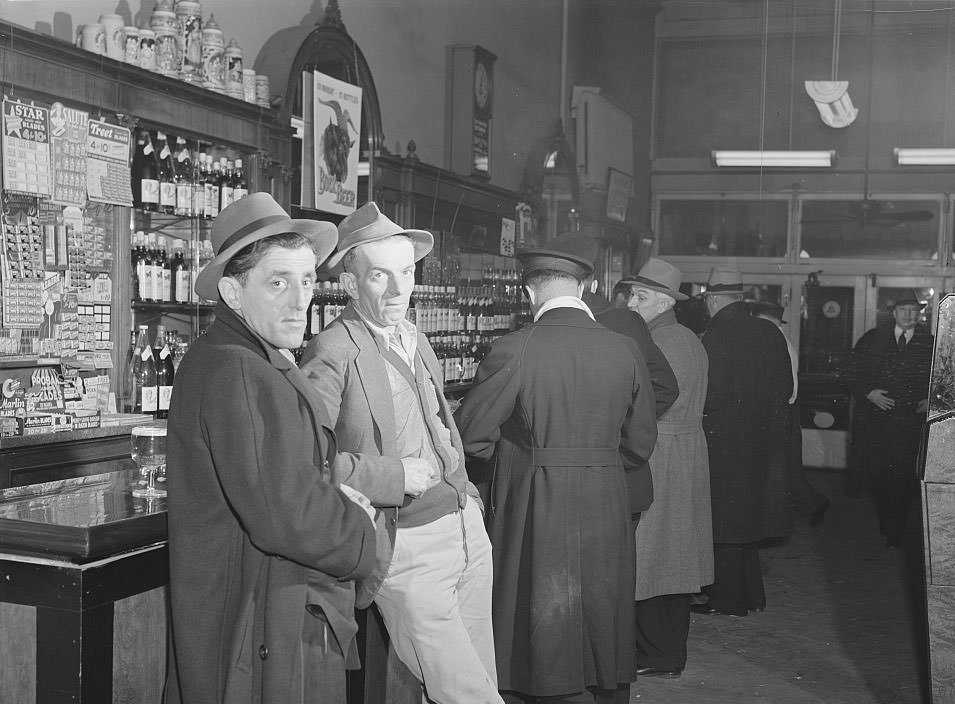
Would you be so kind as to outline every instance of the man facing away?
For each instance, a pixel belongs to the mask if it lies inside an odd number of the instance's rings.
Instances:
[[[675,266],[659,258],[649,258],[633,281],[629,305],[648,325],[653,340],[669,361],[681,390],[674,404],[657,420],[658,440],[649,461],[654,483],[654,502],[641,516],[636,532],[636,630],[638,677],[678,678],[686,667],[691,595],[713,581],[713,548],[710,485],[706,439],[702,427],[703,406],[706,397],[708,370],[706,351],[695,334],[677,321],[673,308],[677,300],[688,300],[680,290],[682,274]]]
[[[382,214],[371,201],[345,218],[339,225],[339,246],[326,265],[339,279],[350,300],[341,316],[310,341],[302,357],[302,369],[329,411],[340,446],[335,467],[342,481],[367,496],[376,508],[379,548],[377,569],[371,578],[359,583],[358,606],[363,607],[375,600],[397,655],[423,685],[428,700],[442,704],[498,702],[491,619],[492,562],[478,492],[466,477],[462,444],[443,393],[443,374],[428,341],[405,317],[414,284],[415,263],[431,250],[434,238],[426,231],[404,229]]]
[[[786,403],[793,390],[789,358],[784,339],[772,323],[751,317],[743,301],[742,273],[734,269],[714,269],[704,295],[710,321],[702,341],[708,357],[708,384],[703,425],[706,433],[709,459],[715,566],[715,582],[704,590],[710,601],[690,607],[695,612],[740,615],[764,609],[766,604],[758,553],[758,543],[766,538],[787,536],[792,530],[792,514],[788,504],[788,484],[783,477],[770,476],[770,458],[774,411]]]
[[[893,324],[874,328],[866,332],[855,345],[850,361],[849,384],[856,401],[856,411],[852,429],[852,462],[864,468],[875,505],[880,530],[888,547],[900,548],[904,528],[918,487],[915,465],[927,407],[928,387],[934,341],[933,335],[917,329],[925,303],[917,298],[915,291],[908,289],[901,294],[892,308]]]
[[[254,193],[222,210],[210,233],[217,255],[199,275],[194,288],[201,297],[218,301],[215,321],[184,358],[177,372],[168,425],[168,515],[172,649],[166,691],[166,702],[222,704],[345,702],[345,665],[356,666],[353,580],[370,574],[375,561],[375,535],[370,505],[348,487],[339,487],[331,462],[336,453],[331,421],[305,378],[290,360],[289,349],[301,346],[317,266],[334,248],[337,238],[332,223],[291,219],[268,193]]]
[[[752,312],[756,317],[767,320],[775,325],[785,339],[791,364],[793,391],[781,413],[779,420],[780,440],[773,449],[773,462],[781,465],[780,473],[788,477],[790,500],[793,509],[799,516],[808,517],[810,525],[815,527],[821,524],[829,507],[829,500],[825,495],[817,491],[806,478],[803,469],[800,406],[798,400],[798,354],[785,333],[783,316],[784,310],[782,305],[769,301],[758,301],[753,304]]]
[[[598,324],[581,298],[584,279],[593,271],[593,261],[565,249],[555,246],[518,253],[535,322],[494,342],[477,370],[476,380],[456,414],[467,453],[482,459],[496,458],[489,523],[494,553],[494,636],[501,690],[508,702],[560,702],[629,701],[629,684],[634,678],[633,590],[634,580],[632,506],[649,502],[647,496],[628,496],[627,471],[644,472],[657,435],[653,402],[647,370],[633,341]],[[653,492],[648,481],[634,484]]]

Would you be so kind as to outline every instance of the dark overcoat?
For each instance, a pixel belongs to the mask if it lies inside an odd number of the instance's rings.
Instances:
[[[772,322],[750,316],[743,301],[722,308],[712,319],[702,339],[709,363],[708,382],[703,424],[708,447],[713,523],[713,540],[717,543],[743,544],[786,535],[792,530],[793,521],[787,498],[788,485],[783,481],[769,476],[770,451],[777,408],[785,408],[792,391],[791,363],[784,337]]]
[[[542,697],[580,691],[589,686],[611,688],[634,679],[634,556],[631,502],[646,503],[649,496],[628,497],[626,471],[648,472],[645,465],[656,439],[656,423],[648,373],[633,341],[596,323],[583,310],[560,307],[545,312],[537,322],[496,341],[478,368],[475,383],[456,415],[467,454],[486,459],[495,456],[488,524],[494,552],[493,612],[499,688]]]
[[[302,643],[303,627],[313,611],[325,619],[346,654],[355,633],[353,580],[370,574],[375,560],[375,530],[366,513],[335,487],[329,461],[335,456],[335,440],[321,404],[302,373],[277,350],[252,332],[229,308],[219,304],[214,323],[185,356],[177,372],[168,425],[168,515],[172,651],[167,686],[167,702],[190,704],[303,704],[321,699],[321,693],[304,691],[303,666],[310,658]]]
[[[860,482],[871,459],[869,451],[872,445],[871,426],[875,415],[893,416],[898,422],[923,423],[925,416],[917,413],[919,402],[928,398],[928,383],[934,346],[934,337],[920,328],[916,329],[904,352],[899,354],[894,323],[870,329],[857,342],[853,350],[845,377],[855,400],[851,437],[850,471],[851,481]],[[880,411],[865,397],[876,388],[884,389],[897,405],[890,411]],[[918,448],[914,448],[910,455],[915,456]]]

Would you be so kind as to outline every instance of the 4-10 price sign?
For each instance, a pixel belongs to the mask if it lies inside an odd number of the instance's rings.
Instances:
[[[4,98],[2,105],[2,123],[3,187],[8,190],[35,195],[48,195],[52,194],[51,159],[49,140],[49,109]]]
[[[88,123],[87,142],[87,189],[90,200],[128,206],[132,206],[132,194],[130,180],[129,161],[131,136],[130,129],[91,119]]]

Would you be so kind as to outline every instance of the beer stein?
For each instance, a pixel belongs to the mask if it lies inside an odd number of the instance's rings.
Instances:
[[[106,53],[106,46],[105,27],[100,23],[88,23],[77,26],[76,45],[81,48],[101,55]]]
[[[106,55],[116,60],[123,61],[125,57],[125,47],[124,24],[122,16],[115,14],[104,14],[100,16],[99,22],[104,26]]]

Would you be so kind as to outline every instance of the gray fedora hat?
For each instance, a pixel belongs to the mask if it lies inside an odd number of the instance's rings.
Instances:
[[[432,250],[434,243],[433,235],[429,231],[403,228],[382,213],[375,202],[369,201],[342,220],[338,227],[338,247],[325,264],[325,268],[331,273],[341,273],[341,263],[348,252],[358,246],[397,235],[404,235],[410,238],[413,244],[415,261],[420,260]]]
[[[682,280],[682,273],[678,268],[662,259],[651,256],[630,283],[636,286],[663,293],[679,301],[688,300],[688,296],[679,290]]]
[[[333,223],[308,219],[292,219],[268,192],[259,192],[250,194],[231,204],[221,211],[216,218],[210,236],[215,256],[199,273],[194,286],[195,292],[204,299],[220,300],[217,285],[228,263],[240,250],[258,240],[277,234],[296,233],[303,235],[310,241],[318,264],[322,263],[334,248],[337,242],[337,231]]]
[[[741,295],[744,293],[741,272],[737,269],[726,267],[717,267],[712,270],[706,284],[706,289],[702,295],[736,294]]]

